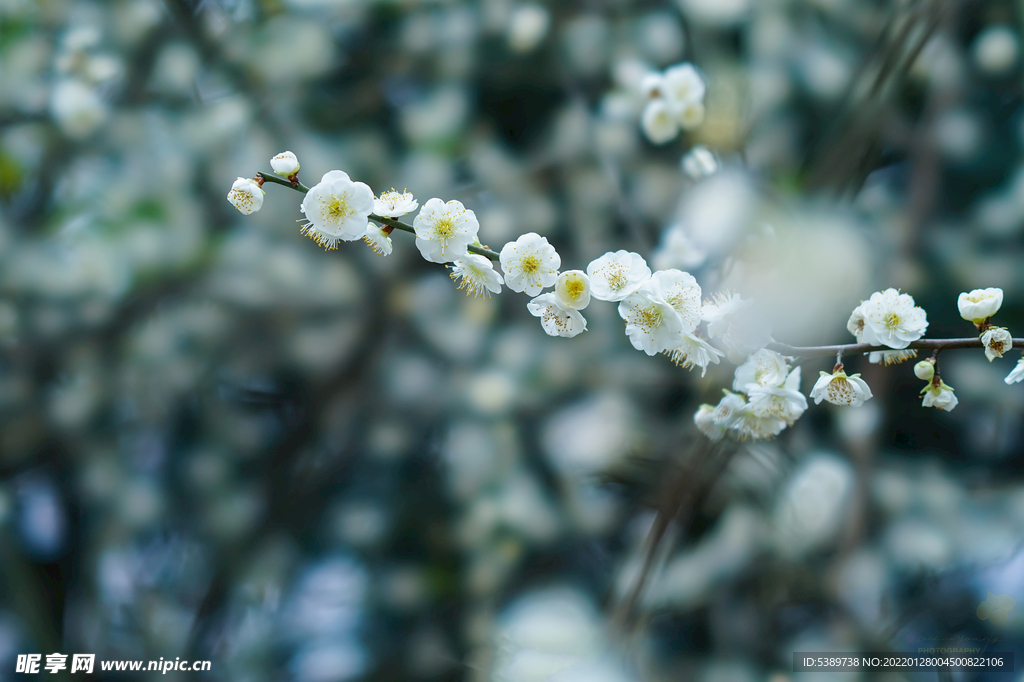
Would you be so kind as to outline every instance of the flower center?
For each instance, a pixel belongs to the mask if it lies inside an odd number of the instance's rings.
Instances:
[[[608,284],[611,289],[616,291],[620,290],[626,286],[628,282],[625,273],[625,269],[620,265],[614,264],[607,267],[607,278]]]
[[[521,259],[521,268],[524,273],[532,275],[539,271],[541,264],[540,259],[535,255],[529,255]]]
[[[336,197],[330,203],[327,210],[328,216],[331,221],[341,221],[351,215],[352,211],[349,207],[347,202],[344,197]]]
[[[638,321],[638,326],[650,328],[656,328],[661,325],[663,318],[661,310],[655,306],[650,306],[646,308],[637,309]]]
[[[435,236],[441,241],[445,242],[452,238],[455,234],[455,226],[449,218],[445,217],[438,220],[435,224]]]
[[[585,291],[585,283],[580,279],[570,279],[566,285],[566,292],[569,298],[576,300],[580,298]]]
[[[895,329],[899,326],[900,322],[900,317],[894,312],[890,312],[884,319],[886,327],[889,329]]]

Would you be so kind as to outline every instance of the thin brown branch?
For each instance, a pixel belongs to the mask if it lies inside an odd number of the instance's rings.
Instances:
[[[875,345],[864,343],[801,347],[778,343],[771,344],[767,347],[785,355],[807,358],[831,356],[841,353],[845,355],[854,354],[861,354],[878,351],[909,350],[929,350],[938,351],[972,348],[985,348],[979,336],[966,338],[940,339],[923,339],[912,342],[904,349],[894,349],[887,346]],[[1014,338],[1013,343],[1013,348],[1024,348],[1024,338]]]

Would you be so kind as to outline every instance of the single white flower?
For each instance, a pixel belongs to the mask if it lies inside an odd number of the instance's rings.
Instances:
[[[541,318],[542,327],[549,336],[572,337],[586,331],[586,320],[577,310],[560,305],[557,300],[555,294],[547,293],[536,297],[527,304],[528,311],[535,316]]]
[[[1024,357],[1022,357],[1007,376],[1003,381],[1008,385],[1024,380]]]
[[[252,179],[239,177],[233,184],[227,196],[227,200],[243,214],[248,215],[260,210],[263,204],[265,192],[261,189],[260,185]]]
[[[703,122],[705,117],[705,108],[702,102],[692,102],[682,107],[677,114],[679,125],[683,130],[693,130],[700,126]]]
[[[679,124],[678,115],[664,99],[658,98],[650,101],[644,109],[641,118],[641,127],[648,139],[655,144],[663,144],[675,138],[679,132]]]
[[[958,301],[958,307],[961,317],[978,325],[983,323],[1000,309],[1003,299],[1003,291],[999,288],[974,289],[973,291],[959,294]]]
[[[858,407],[873,397],[869,387],[865,381],[860,378],[860,374],[848,375],[841,369],[832,373],[822,371],[810,393],[810,397],[818,404],[825,400],[834,405]]]
[[[364,237],[368,226],[368,217],[373,207],[373,192],[366,184],[352,181],[346,172],[334,169],[325,174],[319,183],[310,189],[299,207],[307,219],[301,230],[327,249],[336,248],[338,241],[353,241]]]
[[[847,324],[847,328],[850,333],[854,335],[858,343],[864,343],[865,315],[864,315],[863,303],[853,310]]]
[[[873,364],[883,364],[887,366],[900,363],[917,357],[917,351],[913,349],[907,350],[881,351],[874,351],[869,354],[869,362]]]
[[[634,347],[645,352],[650,356],[679,347],[682,341],[683,331],[681,318],[674,308],[663,298],[660,288],[653,280],[649,280],[635,292],[620,302],[618,308],[619,315],[626,321],[626,333]]]
[[[466,209],[462,203],[456,200],[452,200],[446,203],[437,198],[429,199],[413,221],[416,238],[415,243],[424,259],[431,262],[440,263],[450,262],[467,252],[467,248],[476,238],[479,228],[479,223],[473,211]]]
[[[392,254],[392,241],[388,233],[380,226],[370,223],[367,228],[363,238],[366,243],[371,247],[376,254],[386,256]]]
[[[700,267],[707,259],[707,251],[700,248],[691,240],[683,225],[675,224],[665,229],[657,251],[653,254],[653,264],[656,269],[661,270],[676,268],[683,269]]]
[[[797,367],[787,376],[783,385],[777,386],[750,385],[748,389],[748,403],[755,417],[780,419],[788,425],[792,425],[807,409],[807,400],[799,390],[801,375],[801,368]]]
[[[374,200],[374,206],[373,213],[380,216],[386,217],[397,218],[407,214],[414,210],[418,207],[418,203],[410,192],[398,192],[393,189],[390,191],[384,192]]]
[[[651,271],[644,259],[637,253],[620,250],[615,252],[609,252],[589,264],[586,271],[591,281],[593,297],[603,301],[620,301],[638,290],[651,276]]]
[[[954,389],[940,380],[939,385],[930,384],[922,390],[924,397],[922,403],[922,407],[933,407],[947,411],[952,411],[959,402],[953,391]]]
[[[681,158],[681,166],[684,173],[693,181],[698,181],[715,173],[718,169],[718,162],[713,152],[703,145],[699,145],[694,147],[686,154]]]
[[[292,151],[285,151],[273,157],[270,161],[271,166],[274,172],[280,175],[291,178],[300,171],[300,165],[296,156]]]
[[[984,347],[985,354],[990,362],[997,357],[1002,357],[1004,353],[1012,349],[1013,345],[1013,340],[1011,334],[1006,328],[996,327],[989,327],[981,336],[981,341]]]
[[[753,307],[753,300],[744,300],[737,294],[729,295],[719,294],[703,304],[701,314],[703,320],[707,322],[708,336],[712,338],[718,338],[729,354],[730,360],[738,363],[742,362],[744,357],[762,348],[771,342],[771,327]]]
[[[688,273],[675,269],[655,272],[650,280],[659,291],[662,299],[669,303],[679,316],[683,333],[688,334],[695,330],[701,320],[701,288],[693,276]]]
[[[737,367],[734,374],[733,390],[742,393],[748,393],[752,387],[777,387],[783,385],[789,374],[789,368],[784,357],[780,353],[767,349],[761,349],[748,357],[746,361]]]
[[[915,364],[914,369],[915,376],[920,379],[925,381],[930,382],[934,376],[935,370],[934,371],[935,364],[933,360],[929,359],[918,362]]]
[[[556,280],[555,293],[558,303],[564,307],[581,310],[588,306],[591,298],[591,289],[590,278],[581,270],[572,270],[561,273]]]
[[[689,369],[696,366],[701,368],[703,378],[709,364],[719,364],[719,358],[726,354],[691,333],[685,333],[679,346],[666,352],[674,364]]]
[[[705,82],[693,65],[688,63],[684,63],[667,69],[664,73],[662,81],[662,96],[674,107],[678,110],[692,103],[698,103],[703,101],[706,89]]]
[[[724,396],[714,408],[711,415],[714,423],[726,429],[736,429],[741,421],[744,411],[747,410],[747,401],[744,395],[731,392],[727,390],[723,390]]]
[[[916,306],[912,297],[891,288],[881,292],[877,292],[861,305],[864,321],[863,338],[865,342],[877,345],[884,345],[894,349],[904,349],[912,342],[922,337],[928,325],[925,310]]]
[[[701,404],[694,415],[694,423],[701,432],[711,440],[716,442],[721,440],[725,434],[726,430],[724,427],[714,421],[714,415],[715,407],[708,404]]]
[[[519,237],[516,241],[505,244],[499,255],[499,261],[505,277],[506,285],[513,291],[535,296],[545,288],[555,284],[558,276],[558,270],[561,264],[560,256],[546,238],[534,233],[528,233]]]
[[[465,288],[468,295],[487,298],[493,293],[500,293],[504,281],[501,275],[495,271],[490,259],[480,255],[466,252],[463,256],[455,259],[452,266],[451,279],[459,281],[458,288],[461,289]]]

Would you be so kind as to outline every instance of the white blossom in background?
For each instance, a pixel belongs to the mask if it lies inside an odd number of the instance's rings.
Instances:
[[[801,368],[797,367],[786,378],[782,385],[773,386],[757,385],[751,387],[748,391],[748,400],[751,410],[756,417],[780,419],[790,426],[807,410],[807,402],[805,397],[800,391]]]
[[[704,80],[692,64],[685,63],[670,68],[665,71],[662,80],[661,95],[677,113],[690,104],[703,102],[706,89]]]
[[[366,184],[352,181],[346,172],[334,169],[323,175],[321,181],[309,190],[299,207],[307,221],[302,227],[302,232],[327,248],[336,248],[338,241],[353,241],[364,237],[368,226],[368,217],[373,208],[373,192]]]
[[[673,139],[678,135],[680,127],[678,116],[664,99],[654,99],[647,104],[643,111],[641,118],[641,126],[648,139],[655,144],[663,144]]]
[[[996,327],[990,327],[980,336],[984,349],[985,355],[990,362],[997,357],[1002,357],[1004,353],[1012,349],[1012,337],[1010,333],[1006,328]]]
[[[233,184],[227,196],[228,201],[243,214],[248,215],[260,210],[264,201],[264,192],[258,183],[252,179],[239,177]]]
[[[901,293],[895,289],[889,288],[882,292],[877,292],[859,306],[863,320],[863,341],[875,345],[884,345],[894,349],[904,349],[912,342],[922,337],[928,325],[925,311],[915,305],[914,300],[910,295]]]
[[[577,310],[561,305],[558,301],[555,294],[547,293],[536,297],[527,304],[527,309],[532,315],[541,318],[542,327],[549,336],[572,337],[586,331],[586,321]]]
[[[734,375],[733,390],[742,393],[748,393],[750,388],[780,386],[785,382],[789,374],[789,368],[784,357],[780,353],[767,349],[761,349],[736,368]]]
[[[742,394],[724,391],[724,396],[711,412],[711,422],[730,433],[739,440],[757,440],[774,437],[786,427],[786,422],[779,418],[771,416],[765,417],[758,416]]]
[[[615,302],[622,300],[639,289],[651,276],[651,271],[646,262],[639,254],[622,250],[609,252],[589,264],[586,271],[591,281],[592,295],[598,300]]]
[[[832,373],[822,371],[810,393],[810,397],[818,404],[825,400],[830,403],[841,406],[859,407],[866,401],[873,397],[869,387],[859,374],[848,375],[841,369]]]
[[[296,156],[292,151],[285,151],[273,157],[270,162],[273,171],[278,174],[289,178],[297,174],[300,169],[300,165]]]
[[[499,261],[505,277],[505,284],[513,291],[533,296],[556,283],[561,262],[559,255],[546,238],[532,232],[520,236],[516,241],[505,244],[499,255]]]
[[[923,407],[933,407],[947,411],[952,411],[959,402],[954,393],[954,389],[940,380],[938,386],[933,383],[921,390],[924,395],[922,403]]]
[[[383,192],[379,197],[375,198],[373,213],[379,216],[397,218],[407,214],[414,210],[418,207],[418,202],[410,192],[398,192],[393,189],[391,191]]]
[[[685,333],[679,346],[666,352],[672,362],[679,366],[689,369],[693,367],[700,367],[702,378],[706,373],[707,367],[711,364],[719,364],[720,360],[725,354],[705,341],[691,333]]]
[[[52,90],[50,104],[50,113],[64,133],[70,137],[78,139],[85,138],[93,132],[105,121],[109,114],[109,109],[101,98],[95,88],[77,79],[66,79],[58,82]]]
[[[714,154],[705,146],[699,145],[694,147],[686,154],[681,158],[681,167],[684,173],[692,180],[697,181],[705,178],[717,172],[718,168],[718,161]]]
[[[726,295],[720,294],[703,304],[701,312],[702,318],[707,324],[708,336],[712,339],[718,339],[729,353],[730,359],[736,362],[742,362],[742,358],[764,347],[771,342],[771,327],[761,317],[753,307],[753,300],[741,298],[739,294]]]
[[[682,224],[678,223],[670,226],[664,230],[659,246],[653,255],[653,264],[657,270],[698,268],[707,260],[707,251],[698,247],[688,235],[685,228]]]
[[[626,321],[626,333],[634,347],[650,356],[677,348],[681,344],[683,335],[683,322],[673,306],[666,301],[664,292],[656,280],[650,279],[641,286],[635,293],[631,294],[619,303],[618,309],[619,315]]]
[[[466,289],[468,295],[487,298],[493,293],[500,293],[504,281],[501,275],[496,272],[490,259],[480,255],[466,252],[463,256],[455,259],[452,266],[451,279],[458,281],[458,289]]]
[[[655,144],[663,144],[675,138],[678,134],[680,129],[689,130],[696,128],[704,121],[705,109],[703,103],[706,87],[703,79],[692,64],[685,63],[669,68],[662,74],[646,74],[640,84],[640,89],[649,100],[641,116],[641,127],[650,141]]]
[[[930,382],[934,376],[935,372],[935,362],[929,358],[915,364],[914,371],[916,377],[922,380]]]
[[[660,97],[663,86],[663,74],[656,72],[653,72],[645,74],[640,83],[640,90],[645,97],[650,98],[656,98]]]
[[[380,226],[370,223],[367,228],[363,238],[376,254],[386,256],[392,254],[392,241],[389,234]]]
[[[558,303],[564,307],[581,310],[589,305],[591,297],[591,290],[590,279],[583,271],[577,270],[562,272],[558,277],[555,287],[555,293]]]
[[[970,321],[977,325],[981,325],[1000,309],[1003,299],[1003,291],[999,288],[987,288],[974,290],[960,294],[957,301],[960,314],[963,319]]]
[[[467,252],[468,246],[473,243],[479,230],[479,223],[473,211],[466,209],[462,203],[456,200],[451,200],[446,203],[437,198],[429,199],[413,221],[416,238],[415,243],[424,259],[431,262],[440,263],[450,262]]]
[[[716,442],[721,440],[724,436],[726,432],[725,427],[715,421],[714,415],[715,407],[708,404],[701,404],[694,416],[694,422],[698,429],[707,437],[711,440]]]
[[[1024,357],[1022,357],[1003,381],[1008,385],[1024,380]]]
[[[681,326],[684,334],[688,334],[694,331],[701,321],[701,288],[693,276],[688,273],[675,269],[655,272],[651,281],[660,291],[665,301],[669,303],[680,318]]]
[[[703,123],[705,116],[705,108],[702,102],[693,102],[684,106],[678,114],[678,119],[680,127],[684,130],[692,130],[698,127]]]

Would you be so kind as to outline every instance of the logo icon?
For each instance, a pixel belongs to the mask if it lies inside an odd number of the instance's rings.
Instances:
[[[982,602],[977,609],[977,615],[980,620],[990,620],[994,625],[999,626],[1004,625],[1007,621],[1009,612],[1015,604],[1015,600],[1011,597],[1005,594],[997,596],[988,591],[986,601]]]

